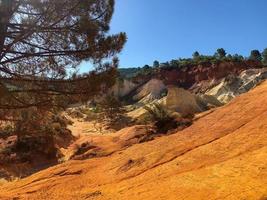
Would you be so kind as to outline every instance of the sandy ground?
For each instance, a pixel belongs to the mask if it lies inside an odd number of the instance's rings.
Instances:
[[[111,130],[102,129],[100,128],[101,126],[100,124],[94,121],[89,122],[85,122],[81,119],[70,118],[73,123],[73,124],[68,126],[68,129],[70,129],[73,135],[76,137],[88,136],[93,135],[101,135],[113,133],[115,132]]]
[[[217,109],[196,121],[192,126],[173,135],[161,137],[149,142],[138,144],[103,157],[81,161],[70,161],[35,174],[27,178],[0,186],[0,200],[13,199],[48,200],[81,200],[85,199],[112,200],[144,200],[149,199],[200,200],[262,200],[267,193],[267,81],[245,95],[239,96],[229,104]]]

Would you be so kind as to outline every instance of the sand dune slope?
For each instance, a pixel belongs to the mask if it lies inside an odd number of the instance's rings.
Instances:
[[[73,200],[87,199],[142,200],[147,199],[202,200],[222,200],[226,199],[255,200],[265,199],[263,195],[267,195],[267,81],[249,92],[238,97],[229,104],[215,110],[197,121],[190,127],[173,135],[162,137],[150,142],[139,144],[105,157],[83,161],[71,161],[43,171],[25,179],[4,185],[0,189],[0,199],[10,199]]]

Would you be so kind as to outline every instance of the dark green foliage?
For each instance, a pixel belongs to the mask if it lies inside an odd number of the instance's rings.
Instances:
[[[0,119],[7,121],[19,121],[24,122],[24,116],[25,110],[36,108],[40,111],[51,111],[56,108],[64,109],[70,104],[80,102],[84,102],[107,89],[111,87],[116,81],[118,61],[115,55],[121,51],[126,41],[126,33],[109,34],[109,26],[114,10],[114,0],[75,0],[69,1],[47,0],[0,0],[0,7],[0,96]],[[69,76],[68,74],[75,70],[83,60],[90,60],[95,67],[95,70],[84,75],[78,76],[74,74]],[[38,127],[38,123],[31,127]]]
[[[267,48],[265,48],[262,53],[262,61],[264,65],[267,65]]]
[[[155,103],[149,106],[145,106],[144,109],[148,111],[149,114],[157,129],[157,132],[162,133],[166,133],[170,130],[177,128],[177,123],[175,120],[170,114],[162,105],[158,103]]]
[[[31,163],[35,162],[37,158],[38,159],[43,159],[52,161],[56,163],[58,159],[62,156],[59,151],[55,144],[55,141],[53,137],[49,135],[33,136],[29,135],[25,136],[19,140],[8,146],[0,152],[0,156],[1,158],[0,163],[8,164],[25,163],[23,162]]]
[[[144,75],[150,75],[153,71],[154,70],[151,66],[147,65],[145,65],[139,73],[139,74]]]
[[[195,51],[192,55],[192,56],[194,60],[198,59],[200,55],[198,51]]]
[[[105,97],[104,100],[99,103],[99,106],[101,110],[98,116],[98,120],[106,122],[109,127],[115,129],[115,130],[119,130],[124,127],[131,123],[131,122],[130,118],[124,113],[126,112],[121,101],[112,95],[109,95]]]
[[[249,58],[250,60],[261,61],[262,60],[262,56],[259,50],[252,50]]]
[[[217,52],[215,54],[216,57],[223,58],[226,56],[226,52],[223,48],[219,48],[218,50],[217,48]]]
[[[119,68],[118,70],[120,78],[130,79],[136,77],[140,75],[149,75],[153,73],[156,68],[152,67],[148,66],[150,65],[145,65],[144,67],[132,68]]]
[[[161,134],[162,133],[170,133],[170,131],[177,130],[182,130],[187,127],[191,125],[193,121],[194,115],[189,115],[181,117],[180,114],[171,113],[162,105],[158,103],[154,103],[151,105],[143,107],[147,110],[147,111],[149,115],[150,116],[150,121],[154,122],[154,124],[156,128],[156,132]]]
[[[18,141],[18,142],[14,148],[13,152],[27,153],[36,152],[34,153],[41,152],[45,152],[49,157],[54,158],[56,155],[57,150],[55,146],[54,145],[54,140],[52,136],[48,136],[42,135],[44,136],[25,136]],[[50,147],[50,148],[47,147],[51,146]]]
[[[67,128],[67,125],[71,123],[68,119],[60,115],[55,114],[51,113],[43,113],[37,110],[31,110],[31,112],[25,113],[23,114],[25,118],[22,124],[18,123],[15,128],[11,127],[9,128],[10,130],[9,138],[2,138],[9,142],[0,151],[0,163],[9,164],[23,163],[26,162],[30,164],[36,162],[36,160],[47,163],[47,164],[51,163],[56,164],[58,160],[62,156],[59,150],[61,147],[66,148],[71,142],[74,138],[71,133]]]
[[[148,65],[144,65],[143,68],[145,70],[147,70],[151,67]]]
[[[161,121],[170,120],[171,118],[169,113],[162,105],[158,103],[155,103],[150,106],[145,106],[144,109],[148,111],[148,112],[151,116],[153,121]]]
[[[100,104],[100,106],[102,110],[105,114],[104,116],[110,120],[115,121],[120,114],[124,112],[124,110],[122,106],[122,104],[117,98],[112,95],[109,95],[104,98],[104,99]]]
[[[178,68],[180,67],[180,63],[179,60],[172,60],[169,62],[169,66],[173,67]]]
[[[153,67],[156,68],[158,68],[160,65],[159,61],[155,60],[153,63]]]
[[[165,63],[160,63],[160,68],[167,69],[171,67],[170,63],[168,62],[163,62]]]
[[[230,54],[229,53],[226,57],[227,59],[232,60],[233,56]]]
[[[243,59],[245,58],[241,55],[235,54],[232,56],[232,60],[238,62],[245,60]]]
[[[187,69],[194,66],[199,65],[211,66],[213,64],[218,64],[222,62],[235,62],[239,63],[248,60],[241,55],[237,54],[230,55],[232,54],[227,54],[225,50],[223,48],[219,48],[216,53],[212,56],[206,55],[202,55],[197,51],[193,53],[192,58],[185,58],[173,59],[169,61],[165,62],[159,64],[159,68],[167,70],[176,69],[186,70]],[[142,68],[119,69],[124,76],[133,77],[137,76],[141,74],[145,75],[152,74],[156,71],[155,69],[159,70],[158,69],[158,68],[153,67],[153,68],[147,65]],[[262,54],[264,64],[267,65],[267,48]],[[257,53],[258,56],[256,56],[257,60],[260,58],[258,52]],[[157,60],[153,63],[157,66]]]
[[[118,70],[120,77],[127,79],[129,79],[134,77],[138,75],[142,70],[143,69],[139,67],[137,68],[119,68]]]
[[[181,68],[192,65],[193,64],[197,62],[193,60],[194,59],[188,58],[187,59],[185,58],[182,59],[181,57],[178,61],[179,63],[179,68]]]

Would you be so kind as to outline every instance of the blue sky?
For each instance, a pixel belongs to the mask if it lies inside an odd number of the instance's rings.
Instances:
[[[116,33],[122,31],[126,32],[128,36],[128,41],[119,57],[121,67],[135,67],[142,66],[146,64],[152,64],[154,60],[158,60],[162,62],[181,57],[191,57],[192,53],[197,50],[202,54],[213,54],[217,48],[223,47],[229,53],[238,53],[247,56],[252,49],[257,49],[262,50],[267,47],[267,0],[163,0],[116,0],[115,12],[111,24],[111,33]]]

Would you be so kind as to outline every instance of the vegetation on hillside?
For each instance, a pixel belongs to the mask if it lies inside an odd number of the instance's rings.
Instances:
[[[215,55],[202,55],[197,51],[196,51],[192,54],[192,58],[180,58],[161,63],[160,62],[156,60],[154,61],[152,66],[148,65],[147,64],[142,67],[132,68],[125,68],[119,69],[120,76],[124,78],[131,78],[135,77],[139,75],[148,75],[153,73],[159,69],[181,69],[198,65],[209,64],[217,64],[221,62],[243,62],[251,60],[254,61],[259,62],[259,65],[266,66],[267,66],[267,48],[263,50],[263,52],[258,51],[260,50],[252,50],[248,58],[238,54],[227,54],[227,53],[223,48],[219,48],[214,54]]]
[[[156,128],[157,133],[167,133],[171,131],[179,129],[180,130],[181,130],[191,125],[193,120],[193,115],[182,116],[178,113],[174,113],[168,110],[162,104],[158,103],[152,103],[154,104],[144,106],[144,108],[147,112],[148,116],[145,117],[145,122],[149,121],[153,122]]]

